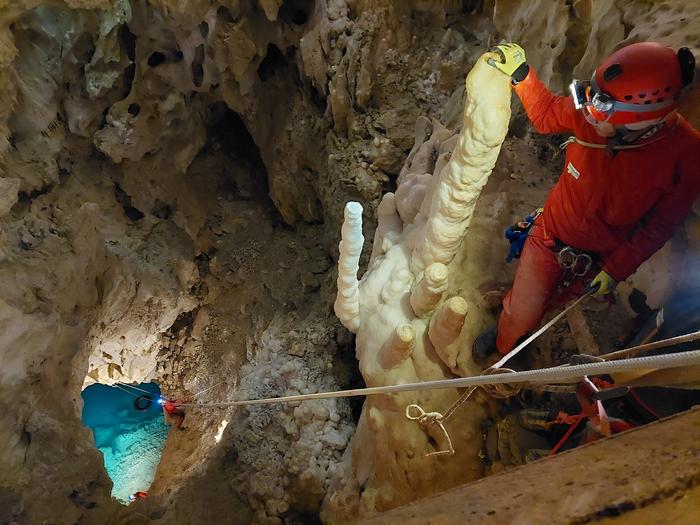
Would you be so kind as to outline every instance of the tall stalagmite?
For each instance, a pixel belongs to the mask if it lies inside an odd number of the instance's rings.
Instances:
[[[416,144],[399,178],[397,191],[383,196],[372,256],[366,274],[357,281],[357,247],[362,245],[361,208],[357,203],[348,202],[340,252],[336,313],[347,328],[357,334],[356,351],[362,373],[368,387],[431,380],[478,373],[469,352],[480,312],[477,306],[459,295],[445,298],[449,278],[462,269],[452,264],[462,243],[480,193],[494,167],[509,124],[511,88],[509,78],[487,64],[488,53],[477,60],[466,81],[466,99],[461,132],[455,137],[435,122],[431,139]],[[407,393],[367,398],[351,447],[352,456],[344,487],[329,498],[325,516],[332,522],[343,522],[349,506],[361,514],[387,509],[480,476],[481,470],[478,452],[482,445],[479,424],[483,413],[479,405],[470,401],[449,425],[458,448],[454,457],[426,457],[425,453],[448,447],[438,428],[421,428],[404,416],[406,406],[415,402],[429,410],[444,409],[460,395],[456,390],[424,393]],[[433,174],[426,173],[426,159],[438,157]],[[472,324],[464,325],[465,318],[472,317]]]

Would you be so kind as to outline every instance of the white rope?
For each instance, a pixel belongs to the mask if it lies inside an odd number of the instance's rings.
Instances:
[[[650,356],[548,368],[516,372],[508,372],[491,375],[486,375],[375,387],[270,398],[224,402],[196,403],[183,403],[178,405],[184,407],[193,407],[214,408],[271,404],[323,399],[343,398],[415,391],[457,388],[467,388],[479,386],[515,384],[523,385],[532,384],[565,384],[578,383],[584,376],[610,374],[620,372],[657,370],[700,365],[700,350]]]
[[[143,395],[137,394],[124,388],[118,384],[116,382],[114,385],[116,388],[121,390],[129,395],[130,395],[137,398],[144,397]]]
[[[212,386],[199,391],[194,394],[193,393],[193,397],[196,397],[215,388],[225,384],[225,381],[216,384]]]
[[[409,404],[405,410],[405,417],[410,420],[417,421],[424,428],[430,425],[437,425],[442,432],[448,446],[447,450],[439,450],[425,454],[425,457],[441,455],[454,455],[455,451],[449,434],[444,425],[446,418],[439,412],[426,412],[423,408],[416,404]],[[477,387],[473,387],[464,398],[465,402]],[[412,410],[417,411],[416,416],[411,413]]]
[[[116,386],[128,387],[147,394],[152,395],[156,395],[146,390],[130,384],[124,383],[114,383],[115,387]]]
[[[508,361],[522,350],[529,344],[549,329],[567,314],[572,309],[575,307],[587,297],[593,294],[597,291],[597,288],[593,288],[588,291],[577,299],[543,326],[533,333],[509,352],[502,357],[499,361],[486,370],[496,370],[501,368]]]

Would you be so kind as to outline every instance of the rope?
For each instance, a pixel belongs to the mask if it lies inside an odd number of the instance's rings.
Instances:
[[[421,426],[437,425],[446,439],[449,449],[427,453],[425,457],[445,454],[454,455],[454,449],[449,434],[444,426],[460,406],[464,404],[478,387],[472,387],[453,403],[444,416],[439,412],[426,412],[420,405],[414,404],[406,406],[406,417],[410,420],[417,420]],[[500,367],[542,333],[548,329],[584,298],[595,291],[592,290],[573,303],[548,323],[505,356],[497,363],[482,373],[487,375],[496,373],[513,372],[513,370]],[[609,360],[646,351],[700,339],[700,331],[694,333],[627,349],[605,356]],[[520,388],[507,385],[482,385],[481,388],[492,397],[503,399],[515,396],[520,392]],[[576,387],[565,387],[554,385],[529,385],[539,387],[542,391],[576,393]],[[563,438],[552,451],[553,456],[581,421],[579,418],[570,428]],[[635,399],[648,411],[659,419],[657,415],[642,402],[635,394],[630,391]],[[411,409],[417,410],[420,415],[413,417],[409,414]]]
[[[611,374],[622,372],[656,370],[700,365],[700,349],[672,354],[641,357],[557,367],[515,372],[511,371],[497,374],[466,377],[356,389],[259,399],[222,402],[192,403],[181,403],[181,407],[223,408],[223,407],[261,405],[323,399],[343,398],[419,391],[470,387],[488,385],[520,385],[526,388],[531,384],[576,384],[585,376]]]
[[[700,330],[692,333],[666,339],[629,348],[606,354],[600,357],[606,361],[618,359],[618,358],[633,355],[647,351],[673,346],[687,342],[691,342],[700,340]]]
[[[406,407],[406,417],[411,420],[417,420],[421,426],[438,425],[445,436],[448,444],[448,450],[443,450],[426,454],[428,456],[442,454],[454,455],[454,450],[448,433],[444,425],[452,416],[473,394],[477,387],[472,387],[459,397],[448,409],[444,416],[439,412],[426,412],[420,405],[412,404]],[[505,363],[519,353],[531,342],[561,319],[573,308],[585,298],[595,292],[594,288],[580,297],[542,327],[532,334],[503,357],[496,363],[481,373],[485,375],[509,373],[515,372],[510,369],[502,368]],[[493,398],[505,399],[517,395],[522,388],[499,384],[481,385],[482,389]],[[418,411],[419,415],[413,418],[409,415],[411,408]]]
[[[550,456],[555,455],[568,439],[581,422],[585,418],[585,414],[577,414],[579,415],[573,416],[574,420],[570,425],[566,432],[550,452]]]
[[[587,148],[600,149],[626,150],[643,148],[667,136],[663,134],[645,142],[634,144],[618,144],[611,146],[604,144],[587,142],[582,140],[575,136],[571,136],[559,146],[562,151],[566,149],[569,144],[576,143]]]
[[[114,386],[119,389],[132,396],[138,398],[143,397],[142,395],[136,394],[128,390],[127,390],[118,384],[115,383]],[[154,395],[149,393],[148,393],[150,395]]]
[[[427,456],[442,455],[453,455],[455,451],[449,435],[444,425],[453,415],[459,407],[467,401],[478,387],[494,387],[502,385],[516,385],[520,388],[528,388],[532,385],[544,385],[550,387],[559,383],[569,384],[578,383],[584,376],[595,375],[614,374],[618,372],[657,370],[700,365],[700,350],[671,354],[630,358],[516,372],[508,369],[488,369],[484,374],[477,376],[357,389],[279,397],[275,398],[203,403],[181,403],[179,407],[221,408],[225,407],[261,405],[323,399],[343,398],[451,388],[467,388],[468,390],[457,399],[444,414],[437,412],[427,412],[417,404],[407,405],[405,415],[410,420],[418,421],[421,426],[437,425],[447,442],[447,449],[428,453]],[[499,392],[496,388],[487,392]]]
[[[593,288],[577,299],[547,323],[527,338],[508,353],[502,357],[499,361],[490,367],[490,369],[499,369],[509,360],[516,355],[530,343],[550,328],[561,319],[572,309],[587,297],[591,295],[597,291],[597,288]]]
[[[437,425],[442,432],[448,446],[448,450],[441,450],[425,454],[425,457],[441,455],[454,455],[455,451],[450,437],[444,425],[447,418],[439,412],[430,412],[426,413],[423,408],[416,404],[409,404],[405,410],[405,415],[407,419],[417,421],[422,427],[426,427],[430,425]],[[455,408],[465,402],[477,387],[474,387],[470,389],[453,404]],[[410,413],[412,409],[419,413],[415,416]]]
[[[212,386],[199,391],[192,396],[192,397],[196,397],[221,385],[225,384],[225,381],[216,384]]]
[[[659,414],[646,404],[637,394],[634,389],[630,389],[629,392],[630,396],[645,410],[651,415],[658,420],[662,418]]]
[[[124,384],[126,383],[120,385],[131,388],[150,395],[154,395],[153,393],[135,386],[128,384]],[[116,386],[119,384],[115,383],[115,387]]]
[[[433,425],[437,425],[442,432],[447,442],[448,450],[443,450],[427,453],[425,457],[436,455],[441,455],[445,454],[454,455],[455,452],[449,434],[444,425],[471,396],[479,387],[474,386],[470,388],[457,399],[448,409],[444,415],[439,412],[426,412],[419,404],[411,404],[406,407],[406,419],[417,421],[423,428]],[[503,399],[511,397],[520,392],[521,388],[503,384],[499,385],[482,385],[480,388],[484,390],[492,397]],[[483,374],[509,373],[514,371],[510,369],[501,368],[499,369],[487,369]],[[418,412],[418,416],[412,416],[410,412],[412,409]]]

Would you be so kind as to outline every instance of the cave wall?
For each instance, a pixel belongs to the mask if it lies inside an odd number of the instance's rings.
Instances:
[[[501,38],[518,39],[551,87],[560,92],[574,74],[588,76],[592,65],[621,42],[650,37],[698,49],[695,2],[584,0],[565,3],[498,1],[229,0],[225,1],[25,0],[0,3],[0,317],[2,321],[0,386],[5,448],[0,456],[0,521],[117,523],[144,516],[160,522],[211,523],[225,511],[238,523],[302,522],[317,513],[334,480],[348,475],[341,457],[354,425],[347,403],[336,402],[266,411],[199,411],[188,418],[187,430],[170,437],[151,498],[127,511],[109,500],[109,483],[88,430],[79,423],[79,390],[85,383],[157,380],[170,395],[190,396],[210,386],[207,401],[331,389],[349,384],[353,375],[352,340],[332,316],[333,264],[345,201],[360,200],[365,206],[365,254],[369,253],[380,195],[392,189],[415,139],[415,122],[421,114],[457,127],[462,107],[464,75],[476,56]],[[557,173],[556,148],[529,135],[526,126],[514,126],[484,197],[498,203],[505,194],[513,217],[531,210]],[[517,180],[524,163],[544,176],[524,191]],[[219,447],[212,437],[224,419],[231,420]],[[488,232],[480,231],[467,242],[494,245]],[[352,495],[339,511],[354,517],[357,499]],[[213,131],[219,121],[237,132],[228,138]],[[658,271],[646,270],[645,285],[658,287]],[[669,255],[657,265],[668,268],[677,263]],[[222,107],[237,115],[221,121]],[[698,104],[690,101],[688,115],[694,118]]]

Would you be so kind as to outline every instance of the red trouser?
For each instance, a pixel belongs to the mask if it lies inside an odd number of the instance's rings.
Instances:
[[[587,277],[578,280],[568,288],[557,290],[557,286],[563,275],[563,270],[558,262],[554,239],[547,237],[543,227],[543,221],[541,216],[534,223],[524,246],[516,272],[513,286],[503,300],[503,308],[498,324],[497,347],[500,353],[505,354],[515,346],[519,339],[538,326],[543,316],[549,307],[563,304],[581,294]]]

